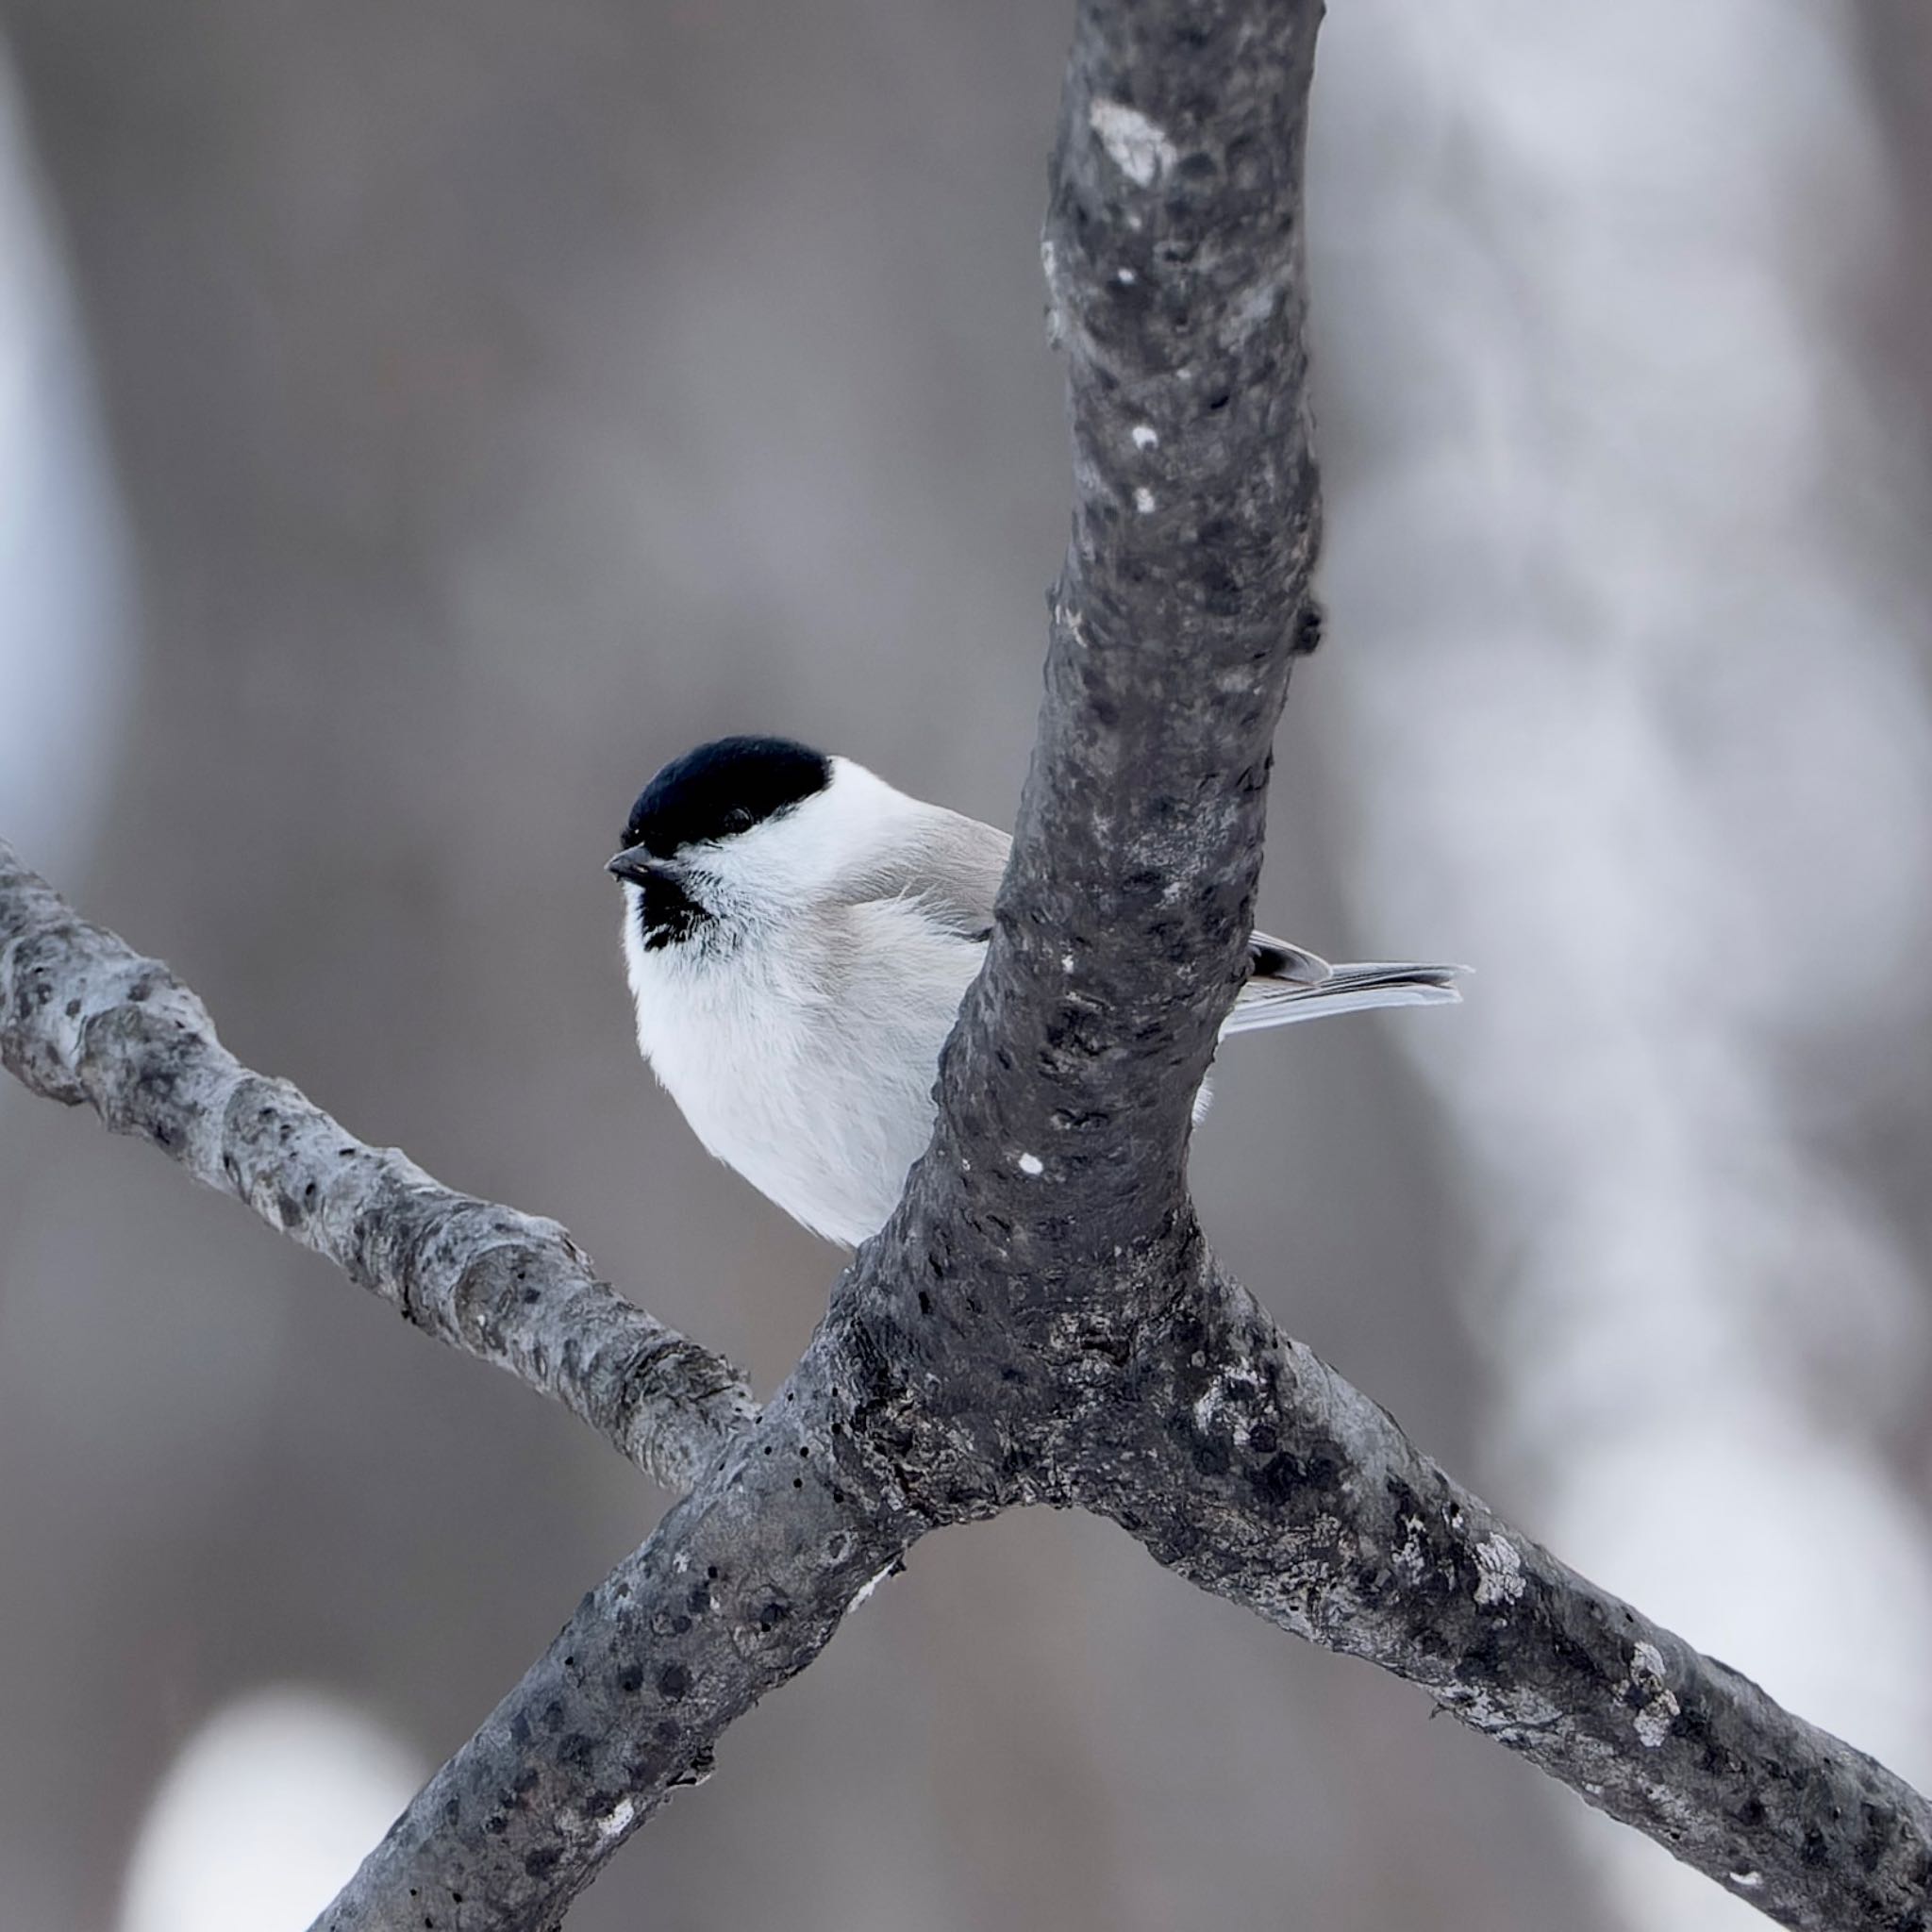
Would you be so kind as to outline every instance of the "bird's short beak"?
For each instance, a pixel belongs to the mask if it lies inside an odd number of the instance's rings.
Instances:
[[[617,877],[641,886],[654,878],[664,878],[672,875],[672,869],[666,862],[654,858],[641,844],[623,850],[607,862],[607,871]]]

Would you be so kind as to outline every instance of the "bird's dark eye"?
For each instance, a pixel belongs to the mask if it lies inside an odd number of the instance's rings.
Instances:
[[[727,831],[741,831],[750,826],[754,822],[754,815],[747,808],[736,807],[724,814],[724,824]]]

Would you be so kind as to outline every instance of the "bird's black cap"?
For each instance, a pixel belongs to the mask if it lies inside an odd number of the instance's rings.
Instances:
[[[641,845],[652,858],[669,858],[686,845],[732,836],[786,811],[826,787],[831,777],[831,761],[825,755],[791,741],[766,737],[729,737],[702,745],[665,764],[639,796],[622,835],[625,850]]]

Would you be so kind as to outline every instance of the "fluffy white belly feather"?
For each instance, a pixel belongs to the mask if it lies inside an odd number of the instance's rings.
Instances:
[[[625,944],[641,1051],[706,1148],[809,1228],[836,1241],[856,1246],[885,1223],[932,1131],[938,1058],[984,948],[942,932],[900,901],[840,908],[841,934],[801,920],[744,940],[728,974],[675,945],[646,952],[631,919],[625,921]]]

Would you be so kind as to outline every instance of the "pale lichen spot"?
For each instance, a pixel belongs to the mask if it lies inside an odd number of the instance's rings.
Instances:
[[[1130,267],[1123,266],[1115,272],[1115,279],[1121,286],[1132,286],[1138,281],[1137,272]]]
[[[1729,1873],[1727,1876],[1729,1882],[1745,1890],[1754,1890],[1761,1888],[1765,1882],[1761,1871],[1754,1870]]]
[[[1071,952],[1061,954],[1060,964],[1062,973],[1070,974],[1075,971],[1075,956]]]
[[[597,1828],[597,1835],[602,1841],[608,1842],[622,1837],[628,1828],[636,1815],[637,1807],[634,1799],[627,1796],[621,1800],[601,1822]]]
[[[1640,1710],[1634,1719],[1634,1727],[1641,1742],[1648,1749],[1658,1749],[1669,1737],[1677,1707],[1674,1694],[1666,1691],[1657,1702]]]
[[[1151,514],[1156,508],[1156,499],[1152,491],[1144,486],[1136,488],[1134,494],[1135,507],[1138,512],[1142,515]]]
[[[1403,1517],[1401,1525],[1405,1532],[1405,1541],[1391,1554],[1391,1565],[1404,1581],[1413,1587],[1421,1582],[1427,1568],[1422,1546],[1422,1538],[1426,1526],[1422,1519],[1413,1515]]]
[[[1178,150],[1164,131],[1145,115],[1124,103],[1100,97],[1091,104],[1088,123],[1117,167],[1140,188],[1149,188],[1178,161]]]
[[[1129,435],[1135,447],[1143,452],[1158,447],[1159,441],[1158,434],[1151,425],[1142,424],[1134,425]]]
[[[1480,1607],[1492,1607],[1509,1604],[1521,1598],[1526,1589],[1520,1557],[1515,1547],[1503,1537],[1492,1535],[1478,1546],[1475,1552],[1478,1574],[1474,1601]]]
[[[1203,1435],[1210,1434],[1224,1421],[1236,1448],[1245,1448],[1250,1435],[1250,1424],[1245,1402],[1259,1387],[1254,1376],[1242,1367],[1231,1366],[1215,1374],[1191,1407],[1196,1429]]]
[[[1043,1174],[1043,1163],[1038,1156],[1030,1152],[1024,1152],[1018,1157],[1017,1165],[1022,1173],[1030,1177],[1038,1177]]]
[[[1633,1724],[1640,1741],[1648,1749],[1659,1748],[1668,1737],[1680,1711],[1679,1702],[1667,1684],[1665,1661],[1656,1645],[1644,1640],[1635,1643],[1627,1681],[1635,1709]]]
[[[1222,341],[1230,348],[1238,347],[1255,330],[1270,323],[1277,311],[1287,284],[1285,275],[1277,275],[1242,292],[1233,305],[1222,332]]]

